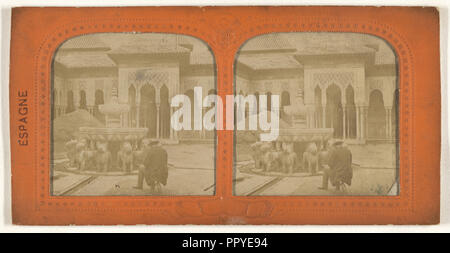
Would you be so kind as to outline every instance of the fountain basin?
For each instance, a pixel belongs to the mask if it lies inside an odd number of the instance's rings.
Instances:
[[[333,137],[333,128],[285,128],[279,130],[279,135],[277,141],[286,142],[314,142],[327,141]]]
[[[143,139],[146,135],[148,131],[148,128],[119,128],[121,127],[113,128],[109,128],[87,127],[80,127],[79,130],[80,136],[94,141],[121,141],[119,142],[128,141],[138,141]]]

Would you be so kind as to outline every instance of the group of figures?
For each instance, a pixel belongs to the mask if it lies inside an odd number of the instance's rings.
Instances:
[[[335,140],[334,142],[330,141],[318,142],[311,142],[307,144],[300,158],[294,150],[294,143],[280,142],[256,142],[251,145],[252,155],[255,165],[255,169],[264,172],[280,172],[290,174],[297,172],[303,172],[315,175],[322,170],[323,182],[321,189],[328,189],[328,184],[329,180],[338,189],[345,184],[350,185],[352,177],[352,155],[350,151],[343,141]]]
[[[95,170],[101,172],[106,172],[109,170],[111,163],[111,153],[108,149],[108,146],[106,142],[98,142],[90,141],[90,143],[87,139],[81,138],[79,139],[72,139],[65,143],[65,147],[66,155],[69,160],[69,167],[75,167],[80,171],[91,170]]]
[[[138,180],[136,188],[142,189],[144,180],[150,186],[152,190],[156,189],[157,191],[161,191],[161,185],[166,185],[168,176],[168,156],[166,150],[161,146],[159,141],[146,138],[138,142],[126,141],[120,144],[120,148],[117,152],[117,158],[115,163],[123,173],[128,174],[136,170],[138,171]],[[69,166],[74,167],[79,171],[87,171],[108,172],[114,167],[112,155],[108,148],[108,142],[94,141],[82,138],[78,140],[74,139],[66,142],[65,146],[67,158],[69,159]]]
[[[294,143],[278,142],[256,142],[251,145],[252,157],[255,163],[255,169],[265,172],[276,171],[291,174],[298,171],[308,172],[314,175],[321,169],[328,155],[328,151],[325,147],[319,151],[316,143],[314,142],[309,143],[302,155],[302,159],[300,160],[298,155],[294,150]]]

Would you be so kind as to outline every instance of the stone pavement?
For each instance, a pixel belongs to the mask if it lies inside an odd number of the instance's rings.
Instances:
[[[352,185],[347,187],[346,192],[336,192],[333,187],[329,183],[329,190],[324,190],[318,189],[322,184],[322,175],[310,176],[286,176],[282,177],[272,176],[268,176],[238,172],[236,174],[237,181],[235,184],[235,191],[236,195],[249,195],[282,196],[289,196],[312,195],[318,196],[333,195],[365,195],[369,196],[384,195],[395,195],[395,192],[389,192],[395,180],[395,169],[361,168],[356,167],[353,171]],[[271,180],[279,179],[272,184],[269,184]],[[257,189],[262,187],[262,191]]]
[[[54,180],[53,187],[55,195],[68,190],[72,187],[76,187],[70,191],[69,195],[74,196],[129,196],[152,195],[213,195],[214,191],[214,187],[210,187],[214,182],[214,170],[182,169],[173,168],[169,170],[169,175],[167,185],[162,187],[162,193],[152,192],[149,187],[144,182],[144,187],[142,190],[133,188],[137,183],[137,174],[121,175],[103,175],[93,176],[93,180],[77,188],[77,183],[81,183],[90,175],[84,175],[69,173],[65,173],[65,176]]]
[[[369,144],[371,143],[363,145],[350,145],[348,146],[352,153],[353,163],[357,164],[362,167],[373,168],[396,168],[396,147],[394,143],[388,144],[387,143],[381,144]]]
[[[291,195],[386,195],[391,190],[395,175],[395,170],[392,165],[396,159],[391,154],[396,151],[394,144],[383,144],[362,146],[349,146],[353,153],[354,163],[362,166],[355,166],[352,185],[348,187],[346,192],[335,192],[332,187],[327,191],[318,189],[322,181],[321,175],[311,176],[306,173],[296,173],[288,178],[282,173],[273,173],[266,175],[259,173],[250,173],[238,170],[236,174],[236,179],[234,191],[235,195],[270,195],[274,196]],[[179,144],[164,146],[169,154],[169,162],[170,166],[168,184],[164,186],[160,195],[213,195],[215,178],[214,164],[215,154],[213,148],[214,144]],[[66,193],[70,195],[85,196],[101,195],[105,196],[132,195],[136,196],[143,195],[159,195],[150,190],[148,186],[141,190],[132,188],[137,184],[137,176],[136,171],[129,175],[124,175],[119,172],[110,173],[103,175],[98,173],[76,172],[56,170],[53,174],[53,181],[52,190],[55,195]],[[60,155],[55,163],[59,166],[67,161]],[[245,164],[249,166],[253,162],[246,160],[238,163],[238,167]],[[391,191],[389,195],[395,195],[395,191]]]
[[[189,144],[163,145],[169,155],[169,171],[168,184],[164,186],[160,195],[212,195],[214,192],[214,187],[210,187],[215,183],[215,154],[214,143],[208,143],[206,144]],[[116,171],[104,173],[99,173],[95,171],[86,171],[80,172],[73,168],[67,168],[68,159],[65,156],[64,152],[55,153],[53,164],[56,169],[53,173],[53,194],[58,195],[66,192],[70,195],[85,196],[106,195],[110,196],[125,195],[158,195],[151,191],[148,186],[141,190],[132,188],[137,184],[137,170],[127,175],[120,171]]]

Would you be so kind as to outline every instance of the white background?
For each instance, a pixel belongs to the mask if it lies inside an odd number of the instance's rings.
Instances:
[[[448,77],[448,35],[449,31],[448,22],[448,11],[450,4],[445,0],[411,0],[407,1],[397,0],[364,1],[358,0],[318,0],[314,1],[298,0],[278,0],[274,1],[264,0],[257,1],[221,0],[142,0],[130,0],[126,1],[112,0],[95,1],[91,0],[15,0],[1,0],[0,5],[0,19],[1,23],[0,30],[1,42],[0,59],[1,65],[0,78],[1,82],[0,97],[1,122],[0,127],[0,186],[0,232],[187,232],[269,232],[450,232],[450,184],[449,144],[448,135],[449,129],[448,118],[449,104],[447,83]],[[177,226],[163,226],[159,225],[145,226],[21,226],[11,225],[11,185],[9,127],[9,51],[11,21],[11,8],[22,6],[151,6],[153,5],[192,5],[196,6],[217,5],[339,5],[414,6],[434,6],[439,8],[440,16],[441,68],[442,135],[441,168],[441,224],[430,226],[396,226],[392,225],[380,226],[195,226],[191,225]]]

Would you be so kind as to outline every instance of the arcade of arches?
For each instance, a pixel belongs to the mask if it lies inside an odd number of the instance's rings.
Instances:
[[[357,53],[339,48],[337,43],[335,55],[319,47],[313,47],[311,51],[304,52],[287,42],[283,36],[277,34],[244,45],[236,61],[235,92],[245,96],[251,94],[256,95],[257,108],[259,108],[259,95],[268,95],[267,108],[271,109],[270,95],[280,95],[280,117],[288,123],[289,119],[282,109],[286,106],[295,105],[299,93],[306,108],[305,123],[307,128],[333,128],[335,137],[352,140],[356,143],[363,143],[367,140],[376,140],[391,141],[397,139],[398,105],[398,90],[395,57],[390,48],[377,38],[366,38],[357,46],[364,53]],[[98,107],[110,101],[112,88],[117,87],[119,102],[130,106],[129,112],[122,116],[123,127],[147,127],[149,137],[172,140],[191,139],[214,139],[214,132],[205,130],[173,131],[170,126],[170,116],[176,108],[169,107],[170,98],[178,94],[185,94],[192,99],[194,86],[202,86],[203,96],[215,93],[215,68],[211,54],[204,44],[192,40],[173,39],[173,45],[158,41],[167,51],[161,51],[157,48],[142,46],[151,42],[150,35],[144,35],[150,37],[143,41],[137,38],[131,39],[124,48],[113,49],[97,41],[92,37],[86,37],[78,43],[73,43],[59,50],[54,65],[52,118],[56,118],[63,114],[72,112],[79,109],[87,110],[102,123],[105,119]],[[367,41],[377,46],[367,48]],[[95,56],[97,62],[88,61]],[[388,52],[392,57],[385,57]],[[204,108],[204,114],[209,108]]]
[[[210,142],[214,137],[214,131],[173,131],[170,125],[170,118],[176,108],[170,108],[170,99],[177,94],[189,93],[197,86],[201,86],[205,94],[216,93],[213,57],[206,44],[197,39],[185,36],[169,35],[141,34],[139,35],[121,35],[128,38],[122,44],[112,43],[118,35],[109,35],[105,37],[91,35],[76,37],[61,46],[55,57],[52,95],[53,101],[52,118],[56,119],[62,115],[78,110],[86,110],[101,122],[105,123],[105,117],[100,110],[101,105],[110,103],[113,87],[117,90],[119,104],[129,104],[129,111],[121,115],[121,126],[129,128],[148,128],[148,137],[177,142],[182,139],[206,139]]]
[[[322,91],[318,85],[315,89],[315,96],[314,119],[313,127],[318,128],[334,128],[334,138],[349,139],[359,139],[378,140],[395,139],[397,132],[398,89],[394,90],[392,105],[390,106],[386,105],[381,90],[375,89],[370,91],[368,105],[356,105],[355,102],[354,88],[350,85],[345,88],[345,99],[343,99],[341,90],[337,85],[333,84],[326,88],[326,102],[322,103]]]
[[[395,76],[389,76],[361,78],[357,70],[352,72],[346,69],[336,69],[331,70],[313,69],[305,70],[304,84],[299,86],[295,81],[283,80],[265,81],[263,85],[241,85],[238,94],[245,95],[252,94],[256,96],[257,109],[259,103],[258,98],[260,94],[273,95],[280,95],[280,118],[289,124],[289,119],[283,109],[286,106],[296,102],[295,95],[300,94],[306,107],[305,123],[307,128],[333,128],[334,138],[345,139],[354,144],[370,141],[393,141],[397,138],[398,110],[398,91]],[[267,105],[270,109],[270,99]]]

